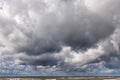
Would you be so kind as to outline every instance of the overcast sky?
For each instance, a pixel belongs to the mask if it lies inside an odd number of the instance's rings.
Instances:
[[[98,75],[120,75],[120,9],[120,0],[0,0],[0,75],[42,75],[71,75],[89,75],[93,76]]]

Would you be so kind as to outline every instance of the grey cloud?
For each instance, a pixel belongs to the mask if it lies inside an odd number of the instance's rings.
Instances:
[[[4,11],[8,12],[9,16],[3,15],[1,16],[6,16],[1,19],[0,20],[0,31],[1,29],[0,36],[1,39],[0,42],[4,44],[5,48],[11,48],[8,52],[12,53],[11,57],[14,58],[14,59],[16,63],[34,65],[51,66],[55,66],[53,65],[61,66],[63,63],[63,66],[67,65],[72,67],[73,65],[78,66],[82,66],[87,64],[91,64],[98,63],[102,61],[108,62],[110,66],[109,60],[109,57],[113,56],[119,58],[119,57],[112,52],[110,51],[114,51],[119,53],[119,49],[116,50],[115,46],[118,44],[116,40],[120,40],[118,39],[113,39],[113,43],[111,43],[111,35],[114,35],[117,28],[115,23],[110,19],[110,20],[106,17],[94,12],[94,11],[90,10],[84,3],[81,3],[76,5],[74,0],[68,2],[68,0],[63,2],[64,1],[56,0],[47,1],[41,0],[42,1],[36,0],[32,1],[28,0],[24,1],[23,0],[19,1],[14,0],[10,1],[4,1],[7,6],[3,6],[3,11]],[[70,49],[64,51],[64,47],[70,47]],[[22,55],[21,57],[21,53],[23,53]],[[108,67],[108,65],[105,66]],[[119,34],[118,32],[117,35]],[[8,35],[3,35],[6,34]],[[107,57],[108,54],[108,59]]]
[[[30,23],[36,24],[31,26],[32,27],[34,27],[31,33],[27,33],[28,35],[26,35],[26,33],[25,34],[21,31],[25,37],[27,37],[27,42],[26,46],[18,47],[17,47],[19,52],[24,52],[24,51],[31,55],[34,54],[38,55],[43,53],[52,52],[57,52],[61,50],[61,47],[62,45],[67,46],[71,46],[72,48],[77,50],[82,49],[86,49],[93,46],[98,42],[101,40],[102,40],[111,34],[114,30],[114,25],[107,21],[103,18],[103,19],[98,16],[99,15],[94,14],[85,8],[84,13],[78,12],[78,15],[76,15],[76,11],[77,12],[74,8],[74,6],[72,3],[70,4],[65,3],[69,6],[68,8],[65,4],[63,8],[60,7],[61,11],[64,11],[62,12],[61,13],[62,17],[64,17],[63,21],[59,22],[59,16],[55,16],[58,14],[56,12],[48,13],[50,12],[45,12],[46,15],[43,15],[41,20],[43,20],[42,23],[39,21],[34,23],[30,21],[29,24],[32,24]],[[30,37],[28,36],[30,34],[31,34]],[[25,25],[24,29],[26,27]],[[35,19],[37,19],[36,17]],[[23,49],[21,48],[23,47]],[[58,8],[59,10],[59,7]]]
[[[57,44],[59,43],[48,40],[43,40],[41,39],[39,40],[40,39],[33,41],[35,42],[30,43],[29,42],[27,46],[22,48],[22,47],[17,49],[19,50],[17,51],[22,52],[26,52],[26,54],[31,55],[38,55],[46,53],[50,53],[57,52],[61,50],[61,47]]]
[[[25,57],[19,55],[15,56],[17,59],[21,61],[20,64],[21,64],[24,65],[22,64],[27,65],[25,64],[31,65],[35,65],[33,66],[37,65],[35,66],[43,64],[41,65],[43,66],[50,66],[57,65],[59,61],[59,59],[58,59],[53,55],[49,53],[45,54],[42,54],[42,55],[35,57],[37,56],[30,56],[23,54],[21,54],[27,56]],[[19,65],[19,62],[18,63]]]
[[[66,25],[67,26],[67,30],[62,32],[64,36],[64,41],[63,41],[67,46],[71,46],[74,49],[78,49],[78,50],[83,48],[84,49],[90,48],[90,47],[95,45],[98,42],[105,39],[108,36],[114,31],[114,25],[108,22],[103,19],[102,19],[96,15],[92,16],[94,15],[91,15],[86,17],[85,15],[85,22],[83,17],[83,19],[82,20],[78,18],[80,17],[78,17],[76,21],[75,22],[73,21],[70,22],[68,26]],[[68,28],[69,25],[69,30]]]

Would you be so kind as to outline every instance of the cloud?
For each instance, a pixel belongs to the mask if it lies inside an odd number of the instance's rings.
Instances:
[[[16,64],[25,65],[30,65],[38,67],[38,66],[55,68],[58,69],[66,69],[71,70],[75,69],[73,67],[77,69],[84,70],[88,69],[92,64],[93,67],[96,63],[97,64],[104,66],[111,69],[119,69],[120,67],[118,66],[119,62],[120,55],[119,52],[120,47],[119,34],[120,30],[119,25],[119,13],[117,10],[119,7],[115,1],[113,10],[108,10],[112,7],[111,4],[114,1],[107,1],[103,3],[108,5],[101,6],[103,1],[100,1],[101,5],[97,5],[97,7],[92,7],[91,3],[87,2],[87,6],[84,1],[78,0],[75,1],[71,0],[70,1],[66,0],[50,0],[52,1],[44,0],[33,0],[35,1],[28,0],[24,1],[24,0],[19,1],[13,0],[9,1],[7,0],[3,2],[2,10],[0,10],[0,52],[1,58],[9,58],[13,60],[15,65]],[[104,64],[100,64],[100,63],[104,62]],[[114,12],[114,14],[111,13]],[[113,15],[116,14],[116,16]],[[98,3],[93,3],[96,4]],[[111,7],[106,7],[109,6]]]
[[[104,48],[105,53],[101,58],[101,60],[106,62],[105,66],[111,69],[120,69],[119,65],[118,65],[120,62],[119,63],[120,53],[119,55],[120,51],[119,53],[120,46],[119,45],[120,43],[118,37],[120,36],[119,33],[120,28],[116,28],[116,29],[112,35],[111,34],[110,38],[106,38],[108,39],[102,43],[102,45]]]

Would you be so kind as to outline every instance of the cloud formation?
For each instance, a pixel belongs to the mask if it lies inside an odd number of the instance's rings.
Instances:
[[[26,65],[30,65],[38,67],[40,66],[61,69],[65,69],[69,68],[69,70],[73,70],[73,68],[83,70],[87,69],[92,65],[98,64],[111,69],[120,69],[119,63],[120,55],[120,43],[119,39],[120,35],[119,20],[119,1],[117,0],[116,2],[112,0],[111,1],[107,0],[101,0],[100,5],[96,5],[97,3],[98,0],[93,0],[93,2],[91,5],[90,0],[68,0],[33,0],[35,1],[29,0],[19,0],[21,1],[15,0],[4,0],[6,1],[2,1],[2,7],[0,10],[0,53],[1,59],[8,58],[12,59],[15,63],[15,64]],[[97,6],[95,7],[92,5],[93,4]],[[114,4],[112,6],[111,3],[113,3]],[[103,62],[105,64],[100,64]]]

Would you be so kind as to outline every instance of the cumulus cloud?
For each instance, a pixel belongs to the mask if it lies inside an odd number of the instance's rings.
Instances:
[[[93,64],[99,64],[103,66],[107,67],[111,69],[116,69],[114,68],[120,69],[118,65],[119,63],[120,53],[119,49],[120,49],[119,33],[120,35],[119,20],[119,12],[118,10],[119,6],[117,1],[115,2],[114,0],[114,8],[111,4],[113,1],[103,0],[100,3],[100,4],[95,7],[91,4],[97,4],[97,0],[89,1],[91,0],[84,0],[86,1],[80,0],[45,0],[33,0],[35,1],[29,0],[19,0],[21,1],[15,0],[7,0],[2,2],[2,9],[0,9],[0,52],[1,58],[8,58],[12,59],[15,63],[16,64],[20,64],[33,65],[39,68],[40,67],[46,67],[50,66],[52,70],[53,67],[57,69],[62,68],[60,69],[69,67],[69,69],[72,69],[73,67],[81,69],[87,68]],[[104,65],[99,63],[104,62]]]

